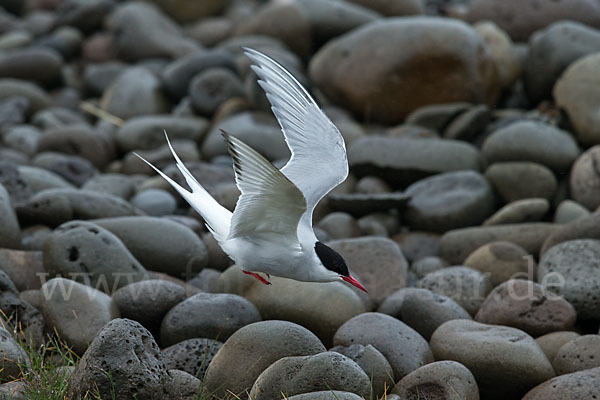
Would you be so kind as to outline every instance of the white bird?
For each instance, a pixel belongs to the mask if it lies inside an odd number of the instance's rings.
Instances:
[[[198,183],[176,154],[167,137],[167,141],[180,170],[192,191],[186,190],[146,160],[141,158],[176,189],[181,195],[203,218],[208,228],[226,254],[246,273],[255,277],[265,284],[271,284],[260,273],[309,282],[330,282],[342,280],[366,292],[365,288],[350,274],[342,256],[316,238],[312,225],[313,210],[321,199],[348,176],[348,165],[344,141],[339,131],[302,86],[286,69],[269,57],[253,49],[244,48],[246,55],[255,63],[251,67],[259,77],[258,83],[265,91],[291,152],[291,158],[280,171],[257,152],[234,136],[222,131],[233,161],[236,183],[241,193],[233,213],[222,206]]]

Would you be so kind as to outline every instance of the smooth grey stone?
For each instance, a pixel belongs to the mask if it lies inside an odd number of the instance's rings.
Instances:
[[[63,64],[63,60],[60,54],[51,49],[43,47],[30,47],[23,49],[15,50],[11,52],[5,53],[0,57],[0,78],[6,78],[21,79],[27,81],[33,81],[41,85],[48,86],[54,85],[60,82],[61,78],[61,69]]]
[[[20,226],[8,192],[2,184],[0,184],[0,247],[3,247],[16,249],[20,248],[21,232]]]
[[[118,311],[111,307],[111,301],[108,295],[93,288],[69,279],[58,277],[48,281],[42,286],[40,294],[41,298],[41,311],[49,327],[57,332],[60,336],[77,354],[82,355],[103,327],[113,318],[118,317]]]
[[[536,268],[536,264],[532,255],[520,246],[514,243],[507,241],[492,241],[474,250],[466,259],[463,264],[468,267],[473,268],[488,276],[493,288],[510,279],[523,278],[533,279]]]
[[[98,174],[91,178],[83,184],[82,189],[96,192],[105,193],[127,200],[134,194],[135,181],[136,180],[129,175],[112,173]]]
[[[438,257],[434,256],[428,256],[422,258],[415,261],[411,264],[410,269],[415,275],[417,279],[423,278],[425,276],[430,273],[444,268],[448,266],[448,263],[444,260]]]
[[[559,376],[540,384],[528,392],[522,400],[545,400],[555,398],[565,400],[576,400],[588,398],[592,398],[597,395],[597,386],[600,382],[600,368],[594,368]]]
[[[127,65],[118,61],[107,61],[109,62],[94,64],[88,64],[85,68],[83,78],[85,89],[88,94],[96,96],[101,96],[104,92],[127,67]]]
[[[244,98],[244,89],[243,84],[239,77],[230,70],[223,68],[211,68],[203,71],[196,75],[192,80],[189,87],[189,94],[194,110],[201,115],[210,116],[214,114],[223,103],[233,98]]]
[[[56,25],[60,26],[64,25],[73,26],[87,34],[91,33],[101,28],[105,18],[107,17],[115,4],[114,0],[67,0],[62,2],[56,10]]]
[[[282,394],[291,396],[309,391],[330,390],[338,390],[352,392],[367,397],[371,392],[371,387],[369,379],[365,372],[351,359],[337,352],[324,352],[315,355],[287,357],[282,358],[273,363],[258,376],[250,392],[254,400],[274,399]]]
[[[445,323],[435,331],[430,341],[430,345],[436,359],[457,361],[469,369],[477,381],[482,398],[498,399],[519,398],[536,385],[554,377],[554,370],[543,352],[532,337],[518,329],[502,326],[488,325],[468,320],[453,320]]]
[[[420,366],[433,361],[433,356],[426,340],[406,324],[390,316],[379,313],[363,313],[349,320],[339,328],[334,337],[334,346],[348,346],[353,344],[372,345],[384,355],[392,367],[395,379],[400,379]]]
[[[41,131],[34,127],[29,125],[17,125],[9,127],[3,136],[3,142],[8,146],[16,150],[21,151],[29,156],[34,156],[37,152],[37,144],[42,135]]]
[[[529,162],[503,162],[493,164],[486,170],[485,175],[505,203],[507,203],[528,198],[544,198],[548,200],[552,200],[557,190],[558,184],[555,176],[550,169],[540,164]]]
[[[166,191],[159,189],[149,189],[138,193],[130,199],[131,204],[135,207],[143,211],[150,216],[162,216],[172,214],[175,212],[177,203],[173,195]]]
[[[48,227],[44,225],[33,225],[22,230],[21,241],[21,247],[23,250],[34,251],[41,251],[45,242],[51,234],[52,230]]]
[[[17,96],[26,98],[28,101],[30,106],[29,111],[32,113],[41,110],[50,106],[51,100],[48,94],[36,84],[23,80],[8,78],[0,79],[0,101],[8,98]]]
[[[554,369],[558,375],[562,375],[593,368],[600,367],[600,335],[594,334],[588,334],[576,338],[564,344],[558,351],[552,362]]]
[[[556,208],[554,218],[554,222],[561,224],[568,223],[575,220],[586,217],[590,215],[590,211],[582,205],[574,201],[568,199],[562,201]]]
[[[152,279],[131,283],[122,287],[114,292],[111,298],[112,303],[119,311],[121,316],[138,322],[152,332],[157,333],[163,318],[172,307],[185,300],[186,296],[185,289],[181,286],[175,283],[169,281]]]
[[[19,175],[29,188],[35,193],[37,193],[47,189],[75,189],[75,187],[60,175],[43,168],[22,165],[17,167]]]
[[[341,212],[334,212],[327,215],[318,222],[317,227],[325,231],[328,235],[330,239],[339,239],[356,237],[361,236],[361,232],[357,222],[351,215]]]
[[[276,361],[284,357],[303,356],[321,353],[327,350],[314,334],[302,326],[286,321],[269,320],[255,323],[243,327],[234,333],[223,345],[214,357],[209,365],[206,373],[205,386],[208,392],[218,396],[223,396],[230,391],[234,393],[240,393],[251,388],[258,376],[268,367]]]
[[[133,216],[131,217],[123,217],[98,219],[93,222],[110,231],[120,239],[134,256],[138,260],[149,270],[167,273],[172,276],[188,280],[203,269],[209,261],[208,251],[202,240],[190,229],[183,225],[165,218],[161,218],[141,216]]]
[[[483,226],[519,223],[532,222],[540,222],[550,208],[550,205],[547,199],[538,198],[537,198],[519,200],[509,203],[485,220]]]
[[[30,105],[29,99],[23,96],[15,95],[6,97],[0,100],[0,126],[3,130],[15,125],[25,123],[27,115],[29,111]],[[6,142],[6,138],[2,139]],[[6,132],[3,136],[7,134]]]
[[[18,290],[21,291],[32,289],[39,289],[42,283],[40,278],[44,276],[45,271],[42,258],[42,253],[39,251],[25,251],[0,248],[0,269],[5,272]]]
[[[81,157],[74,155],[70,155],[54,152],[46,152],[37,154],[32,163],[33,166],[46,169],[59,175],[72,184],[76,186],[80,186],[93,176],[98,173],[98,172],[91,162]]]
[[[2,368],[0,372],[0,382],[3,383],[13,381],[21,377],[23,368],[27,368],[31,367],[30,359],[25,351],[13,337],[10,332],[3,328],[0,328],[0,355],[2,358]]]
[[[216,294],[199,293],[174,306],[165,316],[161,324],[160,335],[163,344],[169,346],[190,338],[199,337],[224,341],[239,329],[244,326],[261,320],[261,315],[252,303],[240,296],[220,293]]]
[[[483,161],[479,151],[473,146],[465,142],[446,139],[420,139],[404,138],[369,135],[368,137],[360,138],[352,142],[348,149],[348,156],[349,164],[353,171],[358,177],[367,176],[377,176],[394,186],[405,187],[421,179],[438,173],[465,170],[481,171],[483,167]]]
[[[148,278],[148,273],[140,263],[134,257],[119,238],[104,228],[91,222],[81,221],[71,221],[57,227],[44,245],[43,255],[45,270],[52,276],[65,276],[110,294],[114,293],[117,289],[130,283],[140,281]]]
[[[406,124],[424,127],[436,132],[442,132],[457,116],[466,111],[472,106],[470,103],[464,102],[452,102],[454,103],[449,103],[425,105],[416,109],[408,115],[405,121]]]
[[[151,4],[139,2],[132,2],[119,5],[107,20],[108,31],[114,35],[114,45],[119,59],[130,61],[136,61],[144,59],[161,58],[177,58],[198,49],[198,45],[184,36],[181,28]]]
[[[84,190],[68,189],[48,189],[40,192],[31,197],[26,203],[17,209],[20,218],[31,221],[54,226],[73,219],[93,219],[98,218],[123,216],[135,214],[134,208],[126,201],[118,197],[107,194]]]

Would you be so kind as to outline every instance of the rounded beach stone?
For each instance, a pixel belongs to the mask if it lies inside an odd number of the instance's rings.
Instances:
[[[541,221],[550,208],[550,202],[546,199],[540,198],[524,199],[515,201],[507,204],[483,222],[483,225],[496,225],[518,223],[534,222]]]
[[[349,346],[353,344],[372,345],[384,355],[392,367],[395,379],[399,379],[421,366],[433,361],[433,356],[426,341],[415,331],[407,325],[393,317],[379,313],[363,313],[349,320],[339,328],[334,337],[334,346]]]
[[[163,349],[162,353],[165,364],[168,369],[175,369],[184,371],[202,380],[210,363],[215,355],[222,345],[222,343],[216,340],[201,338],[191,338],[183,341]]]
[[[582,218],[584,218],[590,215],[590,211],[586,208],[580,204],[574,201],[568,199],[562,201],[556,208],[554,218],[554,222],[562,224],[566,223]]]
[[[483,176],[473,171],[458,171],[439,174],[419,181],[413,184],[406,189],[405,193],[411,197],[404,213],[407,224],[414,230],[441,232],[472,225],[477,225],[493,213],[495,201],[491,186]]]
[[[589,239],[565,241],[552,247],[544,253],[538,266],[537,277],[537,282],[561,296],[571,303],[577,312],[578,318],[591,319],[600,317],[600,299],[597,294],[600,289],[600,241]]]
[[[521,247],[513,243],[506,241],[493,241],[478,248],[470,254],[464,262],[464,265],[476,269],[483,273],[488,275],[492,288],[510,279],[521,278],[526,277],[530,279],[534,278],[536,267],[533,257],[529,254]]]
[[[336,331],[343,323],[355,316],[365,312],[365,306],[361,298],[358,294],[359,290],[344,282],[319,283],[315,282],[302,282],[273,276],[268,280],[273,284],[267,286],[252,277],[242,273],[239,267],[234,265],[222,273],[217,283],[217,292],[223,292],[234,293],[244,297],[254,304],[259,311],[263,319],[268,320],[276,319],[289,321],[302,325],[318,336],[322,342],[329,346]],[[322,306],[327,303],[327,307]]]
[[[167,346],[172,345],[187,339],[200,337],[224,341],[240,328],[244,326],[261,320],[261,316],[255,306],[243,297],[232,294],[218,294],[198,293],[173,307],[165,316],[162,322],[160,333],[162,343]]]
[[[494,399],[519,398],[528,390],[540,383],[554,377],[554,372],[550,363],[533,338],[518,329],[502,326],[487,325],[467,320],[453,320],[441,325],[433,334],[430,344],[436,360],[451,360],[459,362],[468,368],[475,376],[482,397]]]
[[[370,379],[372,390],[376,396],[382,396],[395,382],[393,373],[393,369],[383,354],[371,345],[354,344],[347,347],[341,346],[337,346],[330,349],[330,351],[337,352],[351,359],[360,366]]]
[[[342,212],[332,212],[320,220],[316,226],[326,232],[331,239],[336,239],[349,238],[361,236],[361,230],[356,220],[349,214]]]
[[[268,367],[276,361],[284,357],[303,356],[320,353],[327,350],[315,335],[305,328],[293,323],[284,321],[271,320],[251,324],[244,327],[235,332],[221,347],[209,365],[206,374],[205,385],[209,393],[213,393],[218,396],[223,396],[230,391],[234,393],[241,393],[246,390],[250,390],[257,377]]]
[[[139,282],[134,282],[119,289],[113,294],[111,299],[123,318],[127,318],[138,322],[152,332],[157,332],[163,318],[170,309],[182,301],[186,298],[185,289],[181,286],[175,283],[164,280],[146,280]]]
[[[448,266],[448,263],[444,260],[438,257],[432,256],[427,256],[413,262],[410,267],[410,271],[414,273],[417,279],[420,279],[432,272],[439,270]]]
[[[454,397],[466,400],[479,400],[479,392],[475,378],[471,372],[463,365],[457,362],[451,361],[438,361],[423,366],[412,372],[400,380],[392,389],[392,393],[407,399],[420,398],[427,399],[431,398],[450,399]]]
[[[2,359],[2,368],[0,372],[0,383],[9,382],[21,378],[23,370],[31,366],[31,363],[27,354],[21,346],[13,337],[10,332],[3,328],[0,328],[0,356]]]
[[[60,337],[78,354],[83,354],[101,329],[112,319],[118,316],[118,311],[112,306],[110,297],[106,294],[95,289],[68,279],[60,278],[55,278],[48,281],[42,286],[40,294],[41,311],[48,325],[57,332]]]
[[[69,397],[77,398],[84,396],[88,393],[98,393],[103,398],[111,398],[111,394],[118,393],[119,398],[142,398],[150,400],[161,400],[169,397],[167,391],[167,381],[170,379],[159,349],[151,334],[137,322],[119,318],[108,323],[98,334],[81,359],[69,380]]]
[[[557,297],[554,293],[547,291],[542,285],[526,280],[510,280],[495,287],[481,306],[475,317],[476,321],[487,324],[511,326],[522,330],[535,337],[551,332],[571,329],[575,323],[577,315],[572,305],[561,297]]]
[[[595,210],[600,204],[598,197],[600,196],[600,177],[596,168],[600,158],[600,144],[589,149],[579,157],[572,168],[569,182],[571,195],[576,202],[584,206],[589,210]]]
[[[362,26],[329,42],[311,59],[310,76],[329,98],[360,115],[368,111],[370,119],[390,123],[399,122],[411,112],[423,105],[461,101],[477,102],[493,101],[497,95],[499,84],[494,62],[481,37],[469,26],[461,22],[433,17],[407,17],[382,19]],[[376,58],[380,60],[376,67],[364,68],[364,60]],[[396,93],[411,93],[414,95],[399,99]],[[403,47],[403,52],[398,53],[391,49],[396,46]],[[402,75],[403,79],[395,79],[396,74]]]
[[[277,398],[282,394],[286,396],[322,390],[335,390],[346,391],[366,397],[372,392],[369,378],[359,365],[346,356],[336,352],[323,352],[315,355],[288,357],[282,358],[273,363],[258,376],[250,392],[254,400],[269,400]]]
[[[597,388],[600,384],[600,368],[594,368],[559,376],[543,383],[530,390],[521,400],[547,400],[552,399],[569,400],[592,399],[598,396]]]
[[[213,115],[220,105],[232,98],[237,97],[244,98],[244,89],[243,84],[239,77],[229,69],[225,68],[211,68],[203,71],[197,75],[191,82],[189,88],[189,94],[192,106],[200,115],[209,116]]]
[[[455,301],[467,311],[470,315],[475,315],[492,288],[488,277],[477,270],[468,267],[460,266],[455,266],[442,269],[429,274],[417,282],[417,286],[421,288],[428,289],[435,293],[443,295]]]
[[[116,236],[100,226],[90,222],[82,221],[70,221],[56,228],[44,244],[43,257],[45,269],[52,276],[67,276],[71,279],[83,282],[107,293],[114,293],[117,289],[130,283],[146,279],[148,277],[147,272],[143,267]]]
[[[0,247],[11,248],[16,249],[20,248],[21,237],[21,232],[18,220],[10,198],[8,193],[4,186],[0,183]]]
[[[496,190],[505,203],[508,203],[523,199],[532,198],[543,198],[548,200],[552,200],[558,185],[556,178],[552,171],[543,165],[531,162],[503,162],[501,163],[495,163],[486,170],[485,176]]]
[[[544,352],[550,361],[554,360],[555,357],[561,347],[568,342],[581,336],[579,333],[572,331],[560,331],[554,332],[536,338],[536,341],[540,347]]]
[[[161,216],[173,214],[177,205],[176,199],[167,191],[159,189],[149,189],[141,192],[132,197],[130,201],[132,205],[140,209],[150,216]]]
[[[600,335],[583,335],[572,340],[563,345],[558,351],[552,362],[552,364],[557,375],[562,375],[593,368],[600,367]]]
[[[335,390],[327,390],[323,391],[313,392],[300,394],[288,397],[285,398],[288,400],[362,400],[363,397],[353,393]],[[388,397],[389,400],[395,400],[393,399]]]

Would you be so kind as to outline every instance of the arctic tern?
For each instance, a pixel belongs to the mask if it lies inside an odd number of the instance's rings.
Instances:
[[[266,55],[252,49],[244,48],[245,53],[253,63],[251,67],[259,77],[258,83],[265,91],[291,153],[291,158],[280,171],[261,155],[231,134],[221,131],[233,161],[236,183],[241,193],[233,213],[222,206],[198,183],[176,154],[165,132],[166,139],[178,167],[190,188],[191,192],[182,187],[149,162],[140,157],[169,183],[203,218],[207,227],[226,254],[246,273],[266,284],[271,283],[258,273],[309,282],[332,282],[342,280],[366,292],[365,288],[350,274],[342,256],[316,238],[312,225],[313,211],[318,202],[329,192],[348,177],[348,165],[345,144],[339,131],[298,81],[281,65]]]

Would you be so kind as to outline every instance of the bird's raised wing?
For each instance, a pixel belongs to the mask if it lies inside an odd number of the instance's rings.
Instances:
[[[253,62],[252,68],[260,78],[258,82],[264,90],[281,127],[286,141],[291,151],[291,158],[280,171],[298,187],[306,199],[308,213],[308,222],[311,223],[313,208],[331,190],[345,180],[348,175],[348,164],[344,141],[339,131],[331,121],[322,111],[310,95],[294,77],[282,66],[267,56],[253,49],[244,48],[246,54]]]
[[[229,235],[229,239],[240,237],[251,237],[261,233],[276,233],[287,240],[292,239],[298,244],[297,228],[300,218],[306,210],[306,202],[300,190],[284,175],[260,154],[238,139],[222,131],[234,164],[234,168],[237,185],[241,193],[232,217]]]

